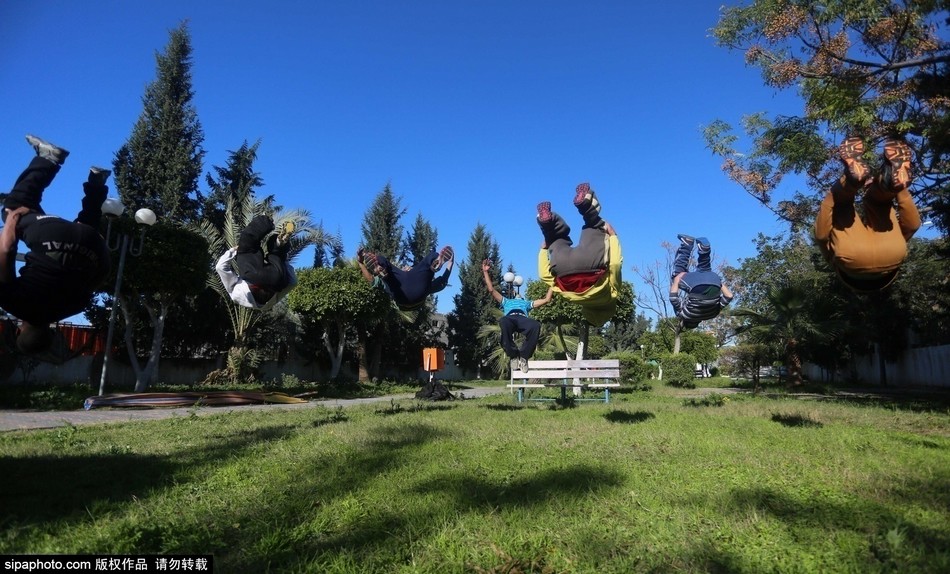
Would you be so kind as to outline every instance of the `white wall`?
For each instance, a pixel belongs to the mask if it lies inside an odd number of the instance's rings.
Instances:
[[[81,355],[59,365],[41,362],[21,360],[13,371],[3,382],[12,383],[35,383],[64,384],[87,383],[98,390],[101,376],[101,358]],[[201,381],[213,370],[220,367],[219,361],[212,359],[162,359],[159,365],[159,372],[152,380],[157,383],[188,385]],[[302,360],[289,360],[284,362],[266,361],[259,367],[262,381],[279,379],[282,374],[293,374],[303,381],[326,381],[328,375],[314,362],[306,363]],[[135,379],[131,366],[112,360],[109,365],[106,392],[128,392],[134,387]],[[434,378],[440,380],[459,380],[463,377],[460,369],[455,365],[453,353],[448,349],[445,354],[445,368],[435,373]],[[421,383],[429,380],[429,374],[420,367],[415,375]],[[354,380],[357,376],[344,365],[342,369],[345,378]]]
[[[950,387],[950,345],[907,349],[895,362],[885,361],[887,386],[917,386]],[[848,370],[840,371],[835,378],[839,381],[850,380],[855,373],[861,383],[871,385],[880,385],[880,368],[876,345],[873,353],[855,359]],[[804,367],[804,374],[816,382],[827,377],[819,367],[806,363]]]

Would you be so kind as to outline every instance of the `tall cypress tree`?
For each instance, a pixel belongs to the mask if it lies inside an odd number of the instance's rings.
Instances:
[[[236,205],[242,205],[249,196],[255,195],[255,190],[263,186],[264,182],[260,174],[253,169],[260,143],[258,139],[252,146],[245,140],[239,149],[230,151],[225,166],[212,166],[211,170],[215,175],[210,172],[206,174],[206,184],[210,192],[203,202],[203,220],[212,224],[215,228],[223,229],[225,225],[225,215],[229,199]],[[270,196],[262,201],[270,207],[274,198]]]
[[[126,345],[136,376],[135,391],[143,392],[158,368],[166,319],[172,307],[201,291],[209,265],[207,247],[196,233],[182,227],[182,223],[197,222],[199,215],[200,196],[197,189],[204,152],[202,148],[203,134],[192,99],[191,70],[191,42],[185,23],[172,31],[165,52],[156,55],[156,80],[147,86],[143,98],[143,111],[133,128],[130,138],[117,152],[113,161],[114,181],[121,199],[132,211],[145,207],[152,209],[159,218],[159,223],[148,232],[142,257],[128,259],[119,302],[126,328]],[[135,325],[144,316],[150,326],[152,341],[134,340]],[[136,359],[147,346],[149,359],[143,368]]]
[[[172,30],[165,52],[156,55],[156,79],[147,86],[143,98],[143,110],[133,129],[129,139],[117,152],[113,162],[114,180],[122,201],[129,206],[151,208],[162,220],[192,222],[198,219],[200,208],[198,183],[202,168],[204,135],[194,106],[191,76],[191,42],[186,23],[182,23],[177,29]]]
[[[438,233],[426,219],[419,213],[416,218],[411,229],[406,234],[403,246],[403,253],[414,263],[422,260],[433,250],[438,248]]]
[[[463,261],[457,263],[460,292],[453,297],[454,309],[448,316],[450,344],[455,351],[456,364],[468,372],[476,372],[481,364],[486,364],[490,349],[479,342],[477,335],[481,326],[495,320],[491,312],[495,304],[484,284],[481,267],[482,262],[485,258],[492,260],[496,270],[500,270],[500,248],[484,225],[478,223],[470,236],[468,243],[468,257]]]
[[[402,205],[402,198],[397,196],[392,192],[391,185],[387,183],[383,189],[376,197],[365,215],[361,226],[364,248],[383,255],[396,265],[401,265],[404,260],[402,246],[402,237],[404,229],[400,221],[406,210]]]

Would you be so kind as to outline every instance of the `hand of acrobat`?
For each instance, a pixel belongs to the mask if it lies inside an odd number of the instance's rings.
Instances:
[[[23,214],[30,212],[30,207],[22,206],[12,210],[7,210],[7,214],[2,233],[0,233],[0,249],[6,252],[13,250],[17,243],[18,239],[16,235],[16,228],[19,221]]]
[[[487,272],[490,271],[491,267],[491,260],[486,258],[482,262],[482,268],[483,272]]]

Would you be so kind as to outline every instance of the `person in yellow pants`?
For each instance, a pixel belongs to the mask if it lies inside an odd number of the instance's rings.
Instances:
[[[911,179],[911,149],[905,141],[898,139],[889,139],[884,142],[881,168],[874,174],[863,158],[865,151],[864,143],[859,137],[849,137],[839,147],[839,155],[845,167],[845,173],[827,193],[820,206],[814,228],[814,237],[819,247],[842,281],[854,291],[866,293],[879,291],[887,287],[894,281],[907,254],[907,243],[921,225],[920,215],[909,190]],[[855,210],[856,195],[863,190],[863,216]]]

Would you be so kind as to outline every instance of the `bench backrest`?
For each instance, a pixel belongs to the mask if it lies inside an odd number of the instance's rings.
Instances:
[[[565,379],[584,378],[607,379],[619,379],[620,375],[619,359],[605,359],[601,360],[530,360],[528,373],[519,370],[517,360],[511,360],[511,381],[527,379]]]

